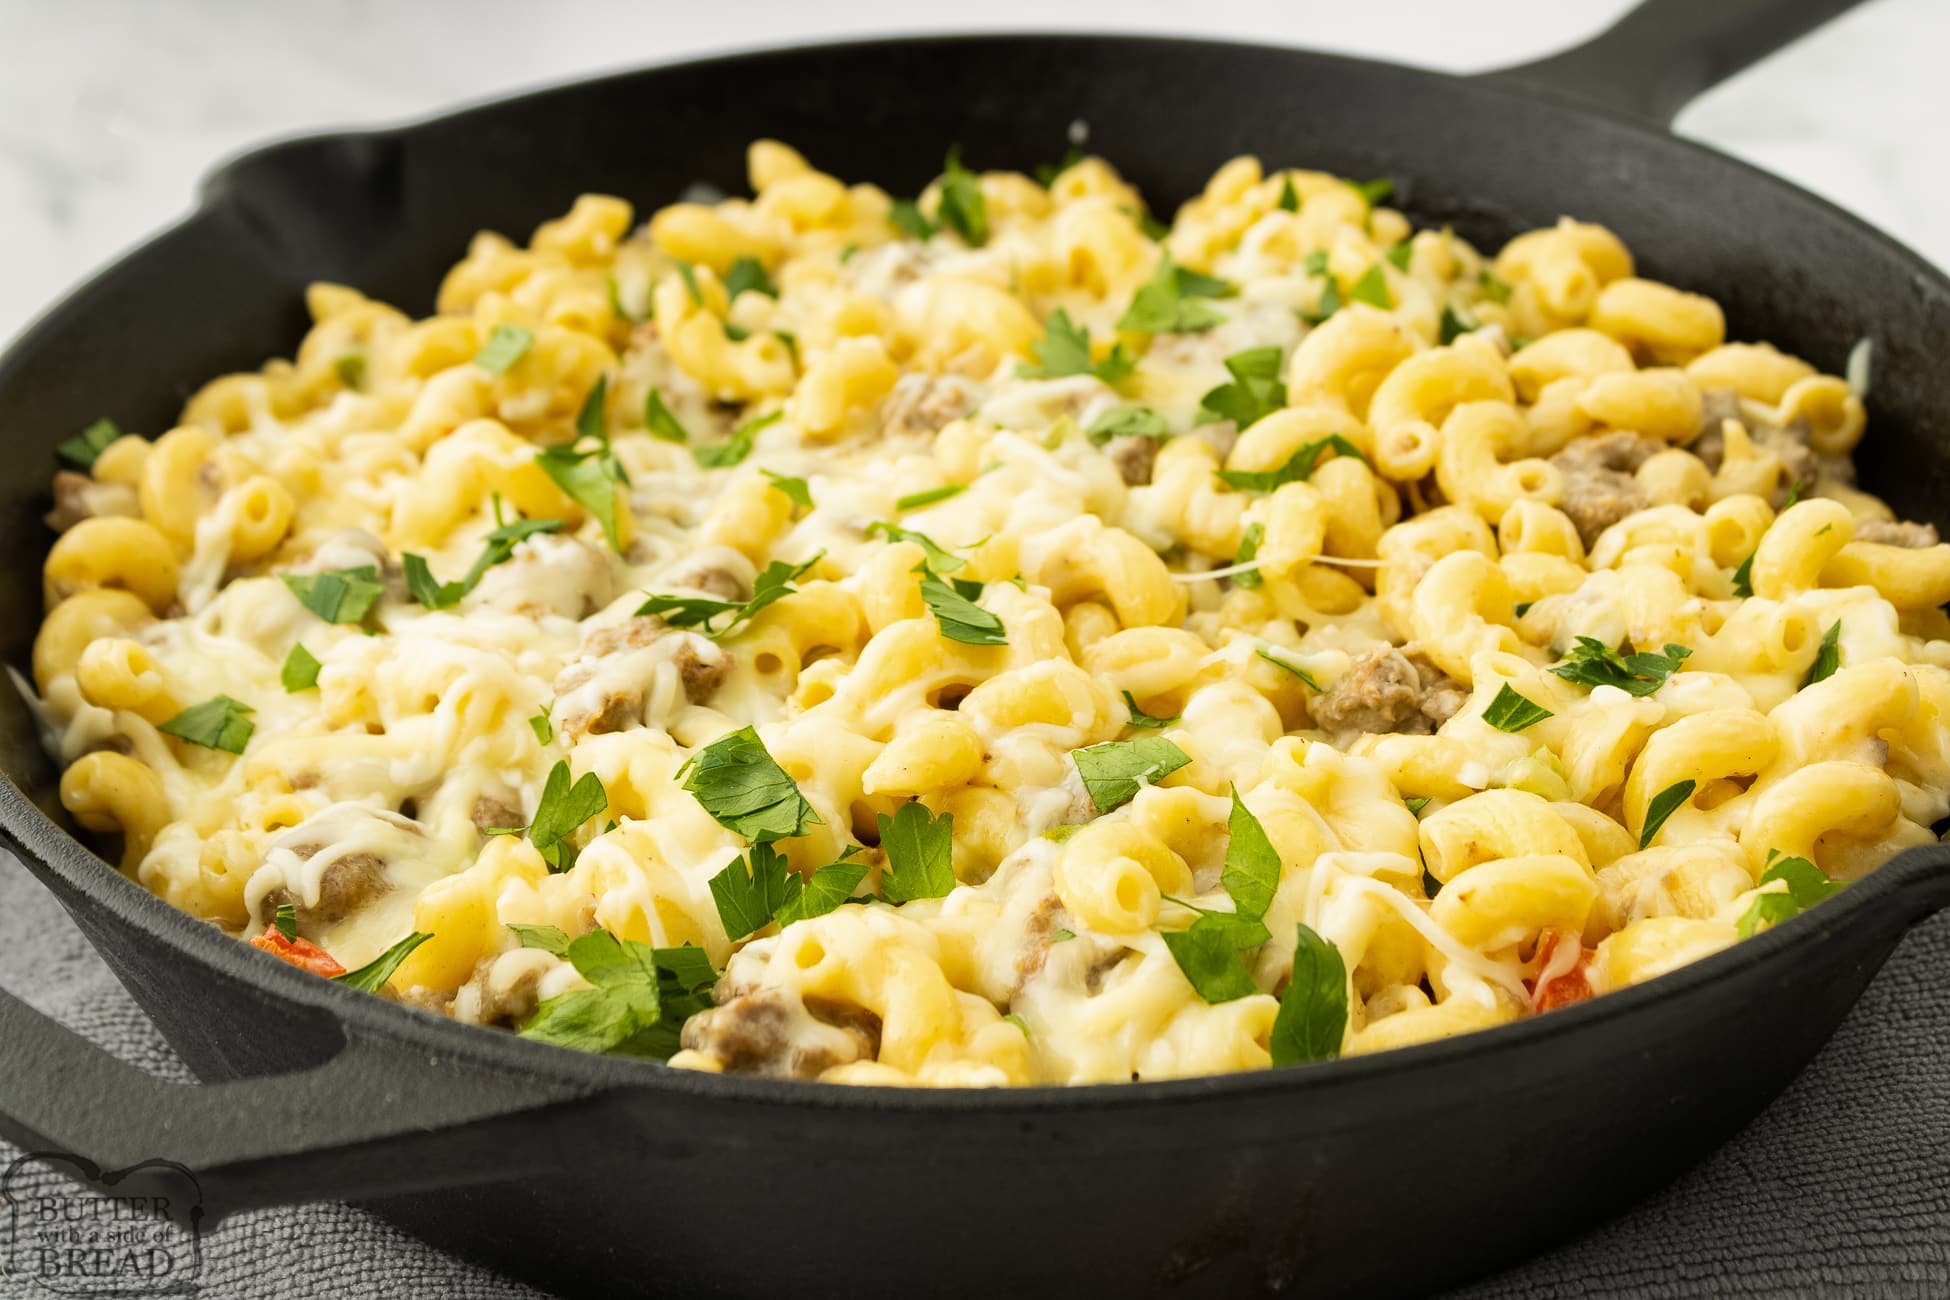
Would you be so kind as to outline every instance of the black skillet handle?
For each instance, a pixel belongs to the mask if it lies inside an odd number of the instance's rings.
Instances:
[[[1859,3],[1855,0],[1644,0],[1607,30],[1583,44],[1544,59],[1484,74],[1482,79],[1571,101],[1577,105],[1666,125],[1699,94]]]
[[[48,1166],[120,1196],[141,1195],[145,1179],[174,1187],[182,1169],[196,1180],[207,1223],[248,1207],[343,1199],[359,1199],[523,1177],[558,1167],[607,1095],[558,1082],[485,1071],[408,1046],[347,1031],[346,1045],[325,1063],[298,1072],[201,1086],[168,1083],[118,1059],[0,989],[0,1135],[32,1154],[60,1153]]]

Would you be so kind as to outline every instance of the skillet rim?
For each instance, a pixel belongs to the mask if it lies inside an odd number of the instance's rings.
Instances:
[[[173,956],[282,1001],[328,1014],[348,1041],[355,1036],[399,1049],[422,1048],[507,1076],[586,1085],[586,1092],[669,1092],[710,1101],[784,1104],[825,1110],[1054,1116],[1261,1097],[1267,1094],[1366,1087],[1376,1078],[1452,1067],[1487,1052],[1513,1052],[1577,1034],[1592,1040],[1606,1023],[1687,998],[1739,970],[1770,961],[1781,952],[1860,928],[1908,928],[1921,910],[1900,897],[1950,866],[1931,846],[1913,847],[1803,915],[1648,981],[1557,1011],[1413,1046],[1304,1066],[1134,1082],[982,1088],[854,1087],[674,1069],[662,1063],[554,1048],[363,993],[306,974],[165,903],[60,827],[9,778],[0,782],[0,838],[37,878],[47,873],[167,947]],[[743,46],[551,81],[380,126],[297,132],[229,154],[202,178],[191,210],[87,275],[0,344],[0,382],[25,363],[16,353],[43,329],[83,311],[110,280],[197,224],[238,203],[250,171],[310,146],[351,140],[396,138],[570,91],[677,69],[730,66],[745,71],[772,59],[956,45],[1195,46],[1218,54],[1271,55],[1395,75],[1487,95],[1528,110],[1570,117],[1589,129],[1616,131],[1645,147],[1679,149],[1746,177],[1898,261],[1950,307],[1950,275],[1862,217],[1759,167],[1658,127],[1487,78],[1287,45],[1145,33],[1060,31],[938,32]]]

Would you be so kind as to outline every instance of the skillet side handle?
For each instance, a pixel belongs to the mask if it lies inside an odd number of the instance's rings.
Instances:
[[[58,1154],[49,1166],[101,1189],[106,1178],[116,1195],[140,1194],[145,1178],[166,1178],[171,1164],[197,1181],[207,1222],[257,1206],[376,1197],[508,1179],[559,1169],[563,1154],[607,1096],[570,1084],[487,1071],[416,1048],[351,1033],[332,1059],[306,1071],[200,1086],[165,1082],[119,1059],[0,989],[0,1135],[32,1154]]]
[[[1645,0],[1608,29],[1583,44],[1544,59],[1483,74],[1480,79],[1516,89],[1539,92],[1588,108],[1667,126],[1694,97],[1858,4],[1857,0]]]

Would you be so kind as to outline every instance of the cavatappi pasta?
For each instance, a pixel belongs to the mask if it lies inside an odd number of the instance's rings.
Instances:
[[[1950,810],[1950,548],[1855,487],[1849,455],[1865,426],[1861,388],[1762,343],[1729,342],[1715,302],[1635,275],[1632,254],[1604,228],[1567,219],[1485,256],[1446,230],[1413,230],[1379,187],[1234,159],[1163,228],[1106,161],[1076,160],[1048,180],[950,166],[915,202],[823,175],[782,143],[750,148],[751,197],[666,206],[639,228],[624,200],[588,195],[522,245],[479,235],[420,321],[342,285],[316,284],[297,358],[213,381],[154,439],[98,425],[64,444],[33,675],[68,810],[155,894],[292,962],[420,1006],[575,1047],[669,1057],[675,1066],[860,1083],[978,1085],[1154,1079],[1370,1052],[1500,1024],[1647,979],[1781,920],[1931,833]]]

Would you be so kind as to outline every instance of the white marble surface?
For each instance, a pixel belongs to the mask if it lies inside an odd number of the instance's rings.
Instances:
[[[9,337],[80,278],[188,207],[199,175],[226,156],[271,136],[338,125],[387,122],[513,89],[707,50],[887,31],[1003,29],[1136,30],[1238,38],[1338,50],[1465,72],[1520,61],[1582,39],[1625,10],[1628,0],[1405,0],[1361,5],[1315,0],[1204,0],[1195,7],[1144,0],[1053,5],[1046,0],[990,0],[978,9],[933,9],[896,1],[732,0],[680,5],[658,0],[313,0],[303,5],[237,0],[0,0],[0,339]],[[1950,47],[1950,4],[1943,0],[1875,0],[1705,96],[1680,116],[1678,130],[1788,177],[1854,210],[1947,267],[1950,263],[1950,179],[1941,128],[1950,118],[1950,84],[1940,54]]]

